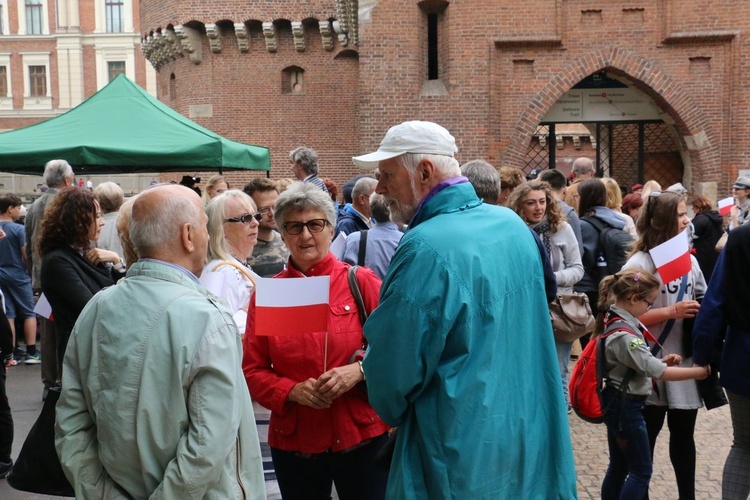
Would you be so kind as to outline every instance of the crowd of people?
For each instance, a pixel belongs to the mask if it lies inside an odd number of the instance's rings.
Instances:
[[[64,160],[51,160],[45,167],[46,192],[31,205],[21,226],[21,200],[13,194],[0,195],[0,289],[5,300],[0,319],[0,478],[12,470],[13,426],[5,388],[5,370],[17,362],[41,363],[44,395],[56,401],[55,447],[62,469],[77,497],[266,498],[261,448],[251,403],[270,409],[268,443],[280,492],[284,499],[330,498],[334,486],[339,498],[577,498],[576,477],[569,425],[568,371],[574,342],[556,339],[547,310],[557,294],[584,294],[599,322],[581,341],[603,345],[601,395],[611,460],[601,488],[602,498],[642,498],[648,493],[655,444],[666,420],[678,498],[695,498],[696,450],[693,432],[703,400],[697,380],[707,379],[721,357],[721,381],[728,394],[735,439],[722,476],[724,498],[747,498],[750,492],[750,330],[747,256],[750,252],[750,178],[740,176],[733,185],[734,203],[726,223],[706,196],[689,197],[680,183],[663,190],[654,180],[623,191],[614,179],[598,177],[591,158],[576,159],[569,179],[556,169],[536,170],[529,180],[521,170],[476,159],[459,166],[455,137],[434,122],[412,121],[390,127],[377,150],[352,159],[363,172],[344,186],[340,205],[335,181],[320,178],[316,151],[302,146],[289,154],[293,179],[276,182],[258,177],[237,190],[221,175],[211,177],[201,193],[197,178],[186,176],[181,184],[156,184],[128,201],[115,183],[76,187],[72,167]],[[258,284],[327,277],[327,327],[322,331],[294,334],[295,315],[279,316],[269,332],[259,319],[269,305]],[[664,283],[650,251],[688,229],[694,250],[688,274]],[[52,314],[36,316],[35,295],[48,301]],[[609,241],[621,243],[628,251],[614,254]],[[715,246],[728,230],[723,251]]]

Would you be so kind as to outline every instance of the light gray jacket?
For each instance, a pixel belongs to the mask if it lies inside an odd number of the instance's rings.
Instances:
[[[250,396],[241,370],[242,342],[230,312],[186,270],[156,260],[140,261],[131,266],[125,279],[95,295],[82,312],[74,327],[64,360],[62,395],[57,405],[56,446],[64,471],[74,486],[77,498],[136,498],[195,499],[266,498],[259,443]]]

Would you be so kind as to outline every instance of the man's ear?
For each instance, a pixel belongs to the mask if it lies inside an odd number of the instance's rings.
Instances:
[[[180,235],[181,239],[184,249],[190,253],[192,253],[195,249],[194,239],[195,229],[190,223],[186,223],[181,226],[180,231]]]
[[[418,180],[424,184],[428,184],[432,178],[435,174],[435,167],[433,163],[428,159],[424,159],[418,164],[417,171],[419,176]]]

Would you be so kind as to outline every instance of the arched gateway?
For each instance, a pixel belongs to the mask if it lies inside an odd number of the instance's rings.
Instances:
[[[719,154],[705,116],[676,81],[668,76],[651,62],[624,49],[612,49],[586,55],[573,61],[540,90],[519,118],[516,129],[523,132],[511,138],[503,159],[503,164],[522,165],[528,173],[536,167],[554,166],[567,173],[574,158],[587,155],[594,159],[600,173],[615,178],[623,187],[649,179],[656,179],[665,187],[678,181],[689,187],[694,182],[701,181],[701,165],[719,161]]]

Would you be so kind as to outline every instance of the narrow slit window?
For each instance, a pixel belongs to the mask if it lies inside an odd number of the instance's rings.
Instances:
[[[439,79],[438,50],[438,13],[429,13],[427,16],[427,38],[428,80],[435,80]]]

